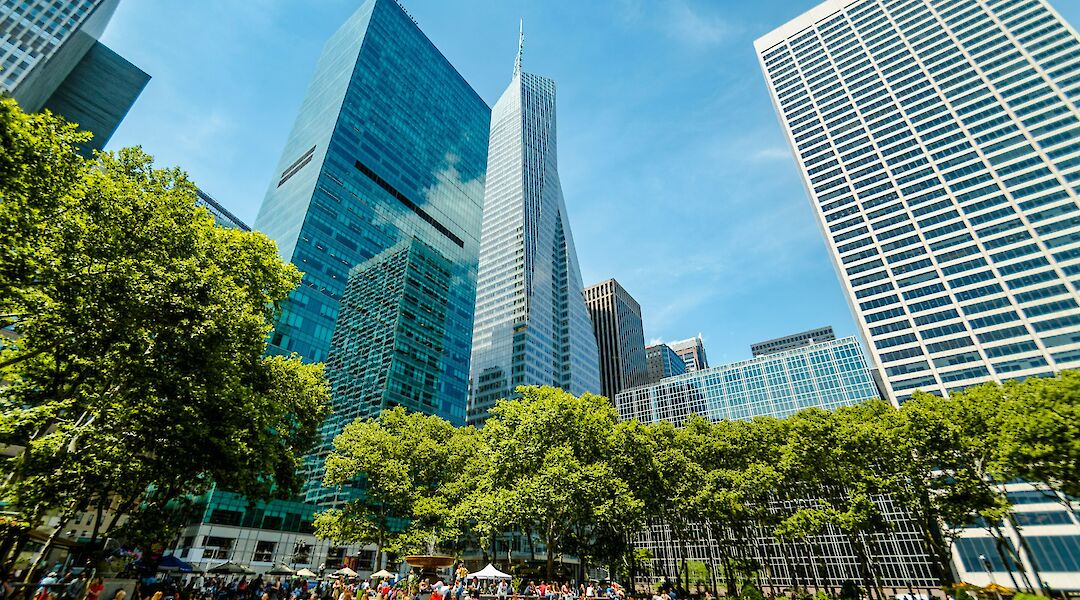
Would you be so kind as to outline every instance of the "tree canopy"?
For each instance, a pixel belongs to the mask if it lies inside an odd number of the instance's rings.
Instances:
[[[152,158],[137,147],[81,159],[76,150],[85,135],[51,113],[24,114],[11,99],[0,99],[0,218],[14,225],[0,231],[0,313],[4,333],[0,361],[0,442],[26,449],[9,462],[1,496],[28,522],[35,525],[50,511],[61,514],[61,526],[76,512],[119,501],[120,512],[127,512],[130,543],[158,536],[165,506],[207,490],[213,482],[256,499],[293,492],[298,486],[297,468],[328,408],[328,390],[320,365],[305,365],[296,357],[265,357],[266,339],[276,307],[299,284],[301,273],[279,258],[274,243],[263,235],[216,226],[210,213],[196,205],[195,187],[180,169],[155,167]]]
[[[793,550],[792,541],[812,545],[815,535],[829,531],[845,536],[855,552],[864,589],[880,592],[879,543],[895,528],[893,503],[902,507],[916,525],[945,585],[953,582],[950,547],[964,527],[985,526],[1000,537],[1000,519],[1010,517],[1011,507],[1000,484],[1020,476],[1067,505],[1076,494],[1077,404],[1080,397],[1080,373],[1066,372],[1055,378],[982,385],[943,398],[919,392],[899,409],[879,400],[833,410],[807,409],[784,418],[711,422],[694,415],[681,424],[622,422],[607,399],[587,394],[578,397],[551,387],[519,387],[519,399],[498,402],[483,429],[455,428],[435,416],[407,415],[400,409],[346,427],[328,464],[328,485],[365,477],[369,497],[320,518],[323,535],[379,543],[383,548],[406,552],[422,550],[432,534],[442,548],[459,548],[463,539],[497,560],[494,538],[519,535],[540,546],[549,576],[563,555],[606,566],[632,582],[644,564],[632,541],[649,521],[665,523],[675,541],[679,572],[659,574],[680,581],[701,580],[701,561],[689,561],[687,545],[709,539],[709,560],[732,595],[766,575],[766,557],[752,540],[759,535],[774,536],[779,553]],[[414,520],[381,542],[369,533],[375,523]]]

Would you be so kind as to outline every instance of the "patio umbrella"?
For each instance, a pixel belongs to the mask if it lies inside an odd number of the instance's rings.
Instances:
[[[158,565],[158,570],[165,571],[177,571],[185,573],[189,573],[193,571],[193,566],[172,555],[169,555],[162,558]]]
[[[335,572],[335,574],[348,577],[353,577],[357,576],[357,572],[347,567],[345,567]]]
[[[383,569],[371,574],[370,578],[388,578],[393,577],[393,574],[389,572]]]
[[[317,577],[317,574],[306,568],[301,569],[294,574],[297,576],[307,578]]]
[[[285,565],[280,563],[276,563],[272,568],[264,574],[275,576],[287,576],[295,574],[294,570]]]
[[[248,574],[254,574],[254,571],[244,566],[231,561],[226,561],[207,570],[208,573],[215,574],[237,575]]]

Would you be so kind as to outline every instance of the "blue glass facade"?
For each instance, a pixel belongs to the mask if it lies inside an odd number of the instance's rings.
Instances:
[[[624,391],[615,396],[615,404],[622,420],[636,419],[644,423],[666,420],[678,424],[693,413],[712,420],[745,419],[761,416],[783,417],[808,407],[831,409],[879,397],[857,339],[848,337],[671,377],[652,384]]]
[[[487,105],[393,0],[369,0],[328,40],[256,222],[256,228],[276,240],[282,258],[296,264],[304,274],[302,285],[286,301],[271,337],[271,353],[297,353],[310,362],[326,361],[350,269],[402,241],[417,238],[446,258],[451,265],[441,363],[438,367],[436,413],[458,424],[464,421],[490,113]]]

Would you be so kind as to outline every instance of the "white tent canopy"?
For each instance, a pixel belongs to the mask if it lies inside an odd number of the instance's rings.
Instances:
[[[467,579],[485,579],[489,580],[496,579],[512,579],[511,575],[502,572],[497,569],[491,564],[489,563],[485,568],[477,572],[468,574]]]

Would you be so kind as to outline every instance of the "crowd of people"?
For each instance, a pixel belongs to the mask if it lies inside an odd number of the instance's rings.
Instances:
[[[179,577],[166,574],[159,578],[147,578],[136,581],[132,600],[515,600],[519,599],[554,600],[626,600],[625,590],[613,582],[590,581],[581,583],[525,580],[514,586],[509,579],[482,580],[469,576],[467,569],[460,565],[448,578],[421,577],[412,572],[406,576],[367,580],[359,578],[338,577],[312,580],[298,577],[240,577],[191,574]],[[118,589],[104,598],[105,583],[103,577],[91,577],[89,572],[59,574],[55,570],[40,579],[32,594],[19,594],[27,600],[125,600],[126,589]],[[9,600],[15,596],[12,584],[5,580],[0,583],[0,600]],[[671,597],[653,600],[676,600]]]

